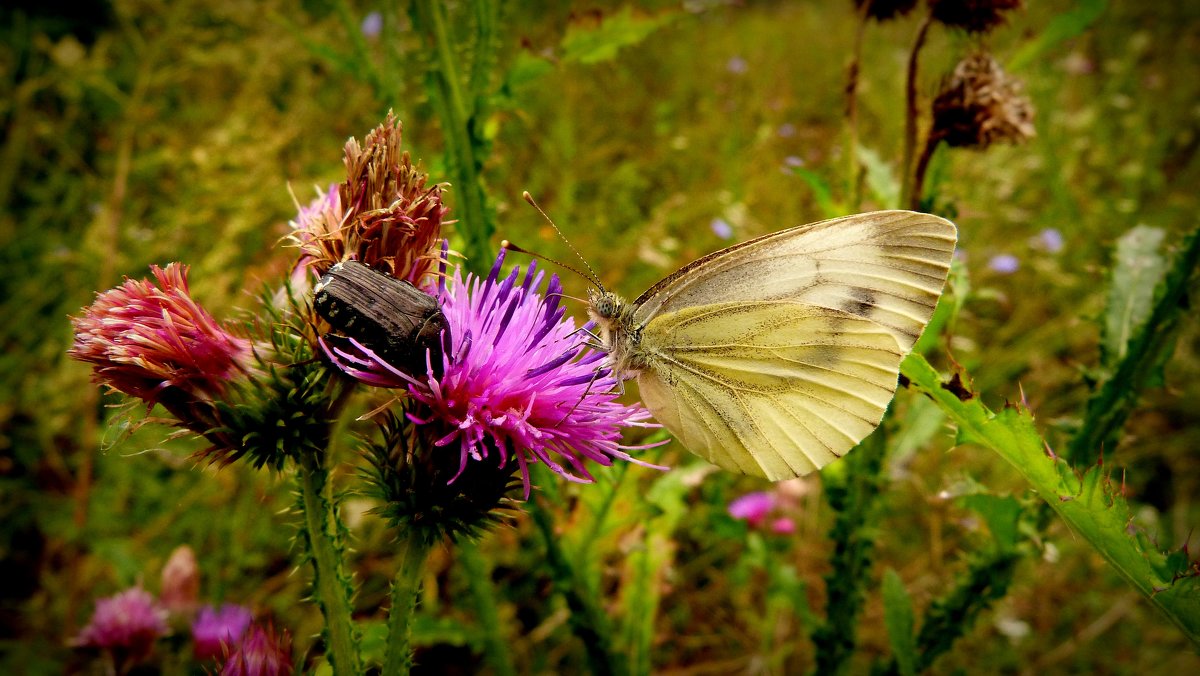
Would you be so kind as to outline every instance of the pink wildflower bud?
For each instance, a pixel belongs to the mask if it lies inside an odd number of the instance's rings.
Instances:
[[[775,496],[771,493],[758,491],[746,494],[729,503],[728,512],[732,517],[747,521],[751,527],[756,527],[762,524],[775,505]]]
[[[192,548],[187,545],[181,545],[172,552],[162,570],[161,601],[164,607],[173,615],[190,617],[195,611],[198,601],[200,580],[198,564]]]
[[[291,674],[293,666],[290,654],[290,640],[286,632],[276,638],[272,627],[264,628],[255,624],[247,632],[239,647],[225,662],[221,672],[222,676],[283,676]]]

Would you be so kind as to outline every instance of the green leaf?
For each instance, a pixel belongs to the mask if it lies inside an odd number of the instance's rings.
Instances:
[[[892,567],[884,570],[882,591],[884,606],[884,621],[891,645],[894,658],[902,676],[911,676],[916,673],[916,651],[914,631],[914,615],[911,599],[898,573]]]
[[[1161,385],[1164,364],[1174,351],[1175,341],[1186,312],[1188,288],[1200,263],[1200,226],[1186,236],[1155,287],[1148,315],[1132,327],[1129,339],[1123,341],[1124,353],[1104,372],[1104,377],[1088,401],[1083,422],[1069,446],[1067,457],[1076,464],[1090,463],[1115,446],[1121,429],[1145,388]]]
[[[1054,17],[1039,34],[1016,53],[1008,62],[1009,69],[1015,71],[1039,59],[1054,46],[1080,35],[1099,19],[1107,8],[1107,0],[1079,0],[1073,8]]]
[[[938,373],[920,355],[908,355],[900,369],[914,388],[933,399],[968,438],[995,452],[1015,467],[1034,489],[1078,535],[1090,544],[1122,576],[1170,619],[1195,645],[1200,646],[1200,579],[1194,573],[1186,577],[1164,574],[1175,568],[1166,555],[1155,547],[1132,536],[1126,528],[1133,518],[1129,506],[1102,467],[1096,466],[1080,477],[1059,457],[1049,452],[1036,429],[1032,413],[1021,407],[1007,407],[999,412],[992,412],[975,396],[962,398],[951,388],[944,387]]]
[[[1103,366],[1110,368],[1128,353],[1129,342],[1151,314],[1155,289],[1167,272],[1161,248],[1166,234],[1162,229],[1139,225],[1122,236],[1117,242],[1115,266],[1112,271],[1101,344]]]
[[[1016,547],[1018,537],[1018,524],[1022,511],[1021,503],[1013,496],[1000,496],[983,493],[961,496],[960,502],[966,507],[978,513],[987,524],[1000,549],[1009,551]]]
[[[900,207],[901,185],[890,164],[884,161],[878,153],[871,149],[860,145],[857,149],[858,158],[866,170],[865,180],[870,192],[881,208],[888,209],[894,209]]]
[[[673,14],[663,12],[655,15],[635,14],[631,6],[626,6],[616,12],[601,19],[599,23],[577,21],[569,26],[561,44],[563,62],[576,62],[584,64],[593,64],[614,59],[622,48],[640,43],[659,28],[674,18]]]
[[[791,173],[802,179],[812,190],[819,209],[825,218],[833,218],[845,214],[845,206],[834,199],[828,182],[819,174],[804,167],[791,167]]]

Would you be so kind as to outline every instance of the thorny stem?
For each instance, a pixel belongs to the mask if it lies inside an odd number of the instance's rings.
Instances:
[[[919,115],[917,97],[917,83],[919,67],[919,55],[927,37],[929,29],[932,24],[932,13],[926,15],[918,29],[909,58],[906,81],[905,134],[901,167],[902,177],[902,186],[901,205],[908,206],[912,204],[914,199],[913,171],[913,159],[916,147],[918,119]]]
[[[479,147],[472,132],[478,122],[478,100],[467,101],[463,91],[459,67],[453,49],[455,43],[447,26],[445,4],[436,0],[416,0],[413,4],[411,14],[415,28],[432,42],[434,61],[427,75],[427,87],[442,124],[448,170],[459,196],[460,232],[465,238],[463,253],[471,265],[480,265],[488,259],[487,251],[492,225],[479,175],[482,159],[475,156]],[[491,24],[481,24],[474,44],[475,60],[487,59],[491,44],[483,44],[490,39]]]
[[[306,453],[299,462],[298,475],[301,490],[307,539],[314,572],[313,591],[325,617],[328,646],[327,653],[335,674],[350,675],[361,673],[356,639],[352,622],[352,609],[348,590],[343,583],[345,576],[341,551],[334,525],[333,502],[326,493],[328,473],[321,463],[325,453]]]
[[[412,666],[411,629],[424,566],[431,546],[419,536],[401,539],[398,555],[399,566],[392,584],[391,595],[391,605],[388,621],[388,642],[385,653],[385,660],[382,673],[386,676],[408,674]]]

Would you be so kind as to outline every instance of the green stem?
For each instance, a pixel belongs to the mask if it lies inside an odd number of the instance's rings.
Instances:
[[[546,547],[546,562],[559,592],[563,594],[570,611],[569,620],[575,634],[585,646],[592,673],[599,675],[619,675],[627,673],[626,664],[613,649],[612,631],[609,620],[583,577],[572,566],[559,544],[549,513],[542,503],[530,510]]]
[[[478,100],[468,103],[463,91],[461,73],[453,49],[455,43],[447,27],[445,3],[435,0],[414,0],[411,13],[415,29],[426,36],[432,42],[433,60],[426,79],[431,101],[441,120],[446,151],[447,169],[458,196],[459,232],[465,239],[462,252],[469,261],[468,266],[479,272],[489,264],[488,243],[494,228],[479,174],[484,158],[476,155],[483,145],[473,133],[480,123],[481,110],[476,110]],[[490,50],[494,41],[478,34],[472,47],[481,52]],[[473,58],[487,62],[488,57],[482,52]],[[490,31],[490,26],[480,24],[483,31]]]
[[[411,629],[424,566],[431,547],[418,536],[402,539],[398,554],[399,566],[392,584],[391,595],[391,605],[388,621],[388,642],[382,674],[389,676],[408,674],[412,666]]]
[[[500,619],[489,567],[475,542],[464,540],[458,544],[459,560],[463,567],[475,609],[477,622],[483,634],[485,656],[492,672],[501,676],[515,676],[516,670],[510,658],[508,639],[500,629],[504,626]]]
[[[861,203],[861,173],[858,157],[858,98],[857,94],[861,63],[862,47],[868,20],[868,13],[872,3],[865,0],[859,10],[852,57],[848,68],[845,95],[845,112],[847,123],[847,139],[845,151],[847,164],[847,190],[850,214],[857,212]]]
[[[343,549],[335,530],[332,499],[327,495],[328,472],[321,464],[322,454],[311,453],[304,455],[299,464],[298,473],[304,514],[305,534],[313,568],[313,592],[325,618],[328,659],[335,674],[353,675],[361,673],[356,636],[352,620],[351,590],[341,554]]]

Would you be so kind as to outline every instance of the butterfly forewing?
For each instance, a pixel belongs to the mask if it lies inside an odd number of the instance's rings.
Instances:
[[[832,219],[767,235],[701,258],[655,285],[636,301],[635,324],[642,325],[655,316],[691,306],[735,301],[790,299],[818,307],[843,311],[871,320],[891,330],[905,350],[913,344],[927,322],[943,286],[956,240],[956,228],[949,221],[932,215],[903,211],[883,211]]]

